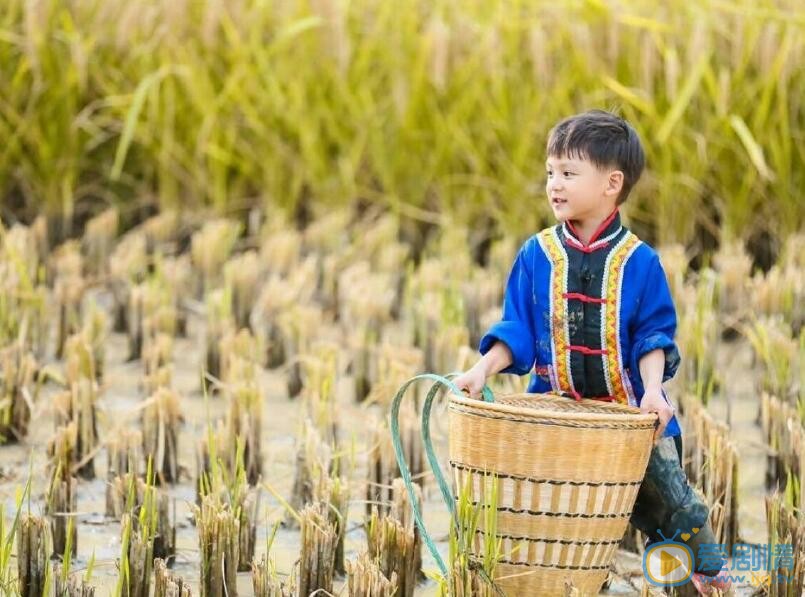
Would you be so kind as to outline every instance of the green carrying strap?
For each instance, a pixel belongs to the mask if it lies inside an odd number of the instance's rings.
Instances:
[[[443,575],[447,575],[447,568],[426,528],[414,491],[410,470],[405,460],[399,432],[399,412],[402,401],[409,387],[417,381],[428,380],[435,382],[429,391],[423,405],[421,424],[421,433],[428,461],[435,477],[443,498],[450,512],[453,524],[457,524],[457,514],[453,496],[449,486],[445,480],[442,470],[433,448],[430,430],[430,417],[433,400],[444,386],[456,396],[467,396],[450,380],[460,374],[454,373],[443,376],[427,373],[412,377],[400,387],[392,402],[390,426],[396,459],[410,500],[415,522],[420,531],[424,541]],[[484,386],[482,393],[485,402],[494,402],[494,396],[488,387]]]

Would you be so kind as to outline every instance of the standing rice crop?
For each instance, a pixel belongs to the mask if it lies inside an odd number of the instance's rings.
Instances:
[[[190,251],[192,263],[198,274],[198,296],[204,296],[222,281],[222,267],[230,255],[241,232],[239,223],[221,218],[206,222],[192,237]]]
[[[239,559],[239,522],[236,513],[216,495],[210,494],[202,497],[201,505],[194,507],[201,559],[200,570],[200,597],[221,597],[225,595],[232,597],[237,595],[236,576]]]
[[[731,547],[738,538],[738,454],[737,447],[731,439],[727,425],[714,419],[700,402],[690,395],[684,395],[679,402],[685,405],[685,414],[683,424],[690,440],[684,443],[685,450],[684,459],[686,472],[692,484],[703,493],[706,502],[710,508],[710,523],[717,541]]]
[[[112,207],[105,210],[92,218],[86,223],[82,243],[82,247],[85,258],[85,266],[88,274],[95,276],[101,276],[106,274],[108,270],[108,260],[118,233],[120,216],[117,208]]]
[[[801,374],[805,365],[805,332],[800,331],[800,338],[794,337],[791,327],[780,316],[764,318],[756,318],[744,328],[744,333],[752,347],[756,362],[760,365],[762,377],[759,389],[786,400],[793,400],[798,390],[798,374]]]
[[[191,591],[189,585],[181,578],[171,573],[163,559],[159,558],[155,558],[154,563],[154,597],[191,597]]]
[[[0,443],[8,441],[20,441],[27,435],[30,422],[34,398],[36,391],[34,384],[34,376],[37,366],[33,354],[23,349],[19,342],[0,349]]]
[[[768,597],[795,597],[803,594],[805,590],[805,524],[801,511],[796,510],[790,499],[790,494],[775,493],[766,497],[766,516],[769,542],[766,547],[767,568],[771,573],[771,581],[768,587]]]
[[[57,358],[61,358],[64,353],[64,346],[68,337],[79,331],[81,322],[81,305],[85,289],[85,283],[82,276],[82,261],[77,243],[70,242],[60,247],[59,251],[51,256],[55,278],[53,292],[58,308],[57,334],[55,352]]]
[[[320,501],[308,504],[300,511],[301,525],[301,541],[299,562],[298,589],[300,595],[308,595],[316,591],[324,591],[332,593],[336,546],[338,538],[337,528],[329,519],[329,505],[325,502]]]
[[[764,392],[761,397],[760,418],[766,441],[771,450],[769,456],[766,473],[766,482],[767,488],[779,491],[783,482],[788,483],[792,504],[796,508],[802,508],[803,504],[802,490],[805,485],[805,428],[802,417],[801,409]]]
[[[20,597],[40,597],[44,592],[49,569],[49,559],[51,554],[50,535],[50,529],[47,519],[27,512],[21,515],[17,532],[17,564]]]
[[[678,339],[680,349],[686,356],[682,364],[682,379],[686,389],[692,392],[706,405],[712,396],[718,381],[715,363],[715,347],[718,341],[719,332],[717,313],[718,279],[713,270],[704,270],[698,274],[695,285],[685,287],[679,309],[682,315],[679,326]]]
[[[144,235],[139,232],[132,231],[123,236],[115,246],[109,260],[109,285],[114,301],[114,322],[113,329],[117,332],[125,332],[129,327],[129,318],[128,311],[131,300],[130,295],[132,288],[143,280],[147,269],[146,240]]]
[[[421,544],[419,536],[414,527],[413,519],[409,511],[411,506],[407,499],[407,493],[402,483],[395,483],[395,493],[399,506],[393,509],[387,514],[379,515],[377,509],[372,512],[367,523],[368,555],[377,562],[379,570],[386,579],[396,578],[397,594],[401,597],[411,597],[419,579],[421,566]],[[417,487],[416,494],[418,500],[421,504],[421,491]]]
[[[459,486],[456,513],[457,519],[450,529],[449,540],[448,577],[438,579],[440,595],[449,595],[453,597],[489,597],[499,594],[500,590],[494,585],[496,563],[504,556],[501,550],[501,541],[497,536],[497,500],[498,482],[492,477],[485,478],[482,483],[480,499],[474,502],[469,475],[465,482]]]
[[[224,266],[224,275],[225,283],[229,287],[232,298],[232,309],[236,328],[251,328],[250,318],[252,306],[256,300],[260,282],[261,268],[257,252],[252,250],[232,257]]]
[[[271,554],[271,549],[280,523],[276,523],[266,537],[266,545],[265,552],[260,560],[254,559],[251,566],[253,588],[255,597],[291,597],[296,594],[295,587],[295,580],[293,576],[285,581],[281,580],[277,572],[275,562]]]
[[[175,392],[165,388],[159,388],[146,402],[142,417],[143,450],[145,457],[153,462],[157,480],[161,483],[176,483],[179,478],[179,468],[178,459],[179,447],[178,442],[180,425],[182,421],[180,396]]]

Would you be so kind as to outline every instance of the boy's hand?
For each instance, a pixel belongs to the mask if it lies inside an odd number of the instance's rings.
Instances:
[[[647,387],[641,401],[640,408],[641,412],[646,413],[652,412],[657,413],[659,420],[659,425],[655,431],[654,438],[655,443],[661,438],[668,423],[673,416],[674,412],[674,408],[667,402],[663,396],[661,387]]]
[[[486,381],[486,373],[482,367],[477,364],[454,379],[454,383],[460,390],[468,392],[471,398],[479,398]]]

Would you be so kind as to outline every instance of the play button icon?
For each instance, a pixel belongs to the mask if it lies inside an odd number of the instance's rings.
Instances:
[[[660,550],[660,568],[662,577],[666,577],[679,567],[683,565],[679,558],[676,557],[672,554],[665,550]]]
[[[650,546],[644,554],[643,561],[644,575],[651,584],[664,587],[679,586],[689,581],[693,571],[693,555],[689,547],[685,544],[673,541],[664,541]]]

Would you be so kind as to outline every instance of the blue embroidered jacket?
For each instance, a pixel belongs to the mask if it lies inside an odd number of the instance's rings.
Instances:
[[[546,229],[527,240],[518,253],[507,283],[502,320],[494,325],[481,340],[479,350],[484,355],[499,339],[511,349],[513,363],[502,373],[531,374],[528,391],[535,393],[558,392],[573,396],[612,400],[638,406],[644,392],[638,364],[641,357],[654,349],[664,349],[665,355],[664,382],[675,374],[681,359],[675,342],[676,314],[665,275],[656,252],[623,226],[617,209],[584,246],[572,225],[565,223]],[[675,416],[666,427],[665,436],[673,436],[682,433]]]

